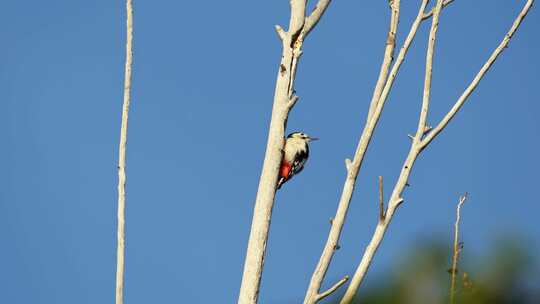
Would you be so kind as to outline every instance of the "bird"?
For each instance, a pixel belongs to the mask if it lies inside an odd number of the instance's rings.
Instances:
[[[309,156],[309,143],[312,141],[318,140],[318,138],[312,137],[302,132],[294,132],[289,134],[285,140],[284,151],[280,167],[277,189],[280,189],[282,185],[294,176],[302,171]]]

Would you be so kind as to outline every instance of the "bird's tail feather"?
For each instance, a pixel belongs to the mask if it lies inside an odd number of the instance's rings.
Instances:
[[[281,177],[280,178],[278,181],[277,185],[277,189],[279,190],[285,181],[285,178]]]

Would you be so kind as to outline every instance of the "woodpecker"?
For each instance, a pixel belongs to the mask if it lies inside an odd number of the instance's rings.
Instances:
[[[309,156],[309,142],[317,140],[319,138],[314,138],[302,132],[293,132],[286,137],[283,156],[279,172],[279,178],[277,188],[278,189],[286,182],[295,175],[301,172]]]

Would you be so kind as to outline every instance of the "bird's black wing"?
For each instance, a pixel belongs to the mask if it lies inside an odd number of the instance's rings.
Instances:
[[[292,165],[290,176],[295,175],[301,172],[303,169],[309,155],[309,150],[306,149],[305,151],[301,151],[295,156],[295,160]]]

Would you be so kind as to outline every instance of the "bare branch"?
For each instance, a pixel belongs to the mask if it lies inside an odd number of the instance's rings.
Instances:
[[[420,147],[420,139],[425,129],[425,121],[427,114],[427,110],[429,103],[429,97],[431,82],[431,76],[432,62],[439,17],[442,6],[443,0],[438,0],[433,16],[426,59],[426,69],[424,93],[422,109],[419,120],[419,125],[416,137],[412,140],[410,149],[390,198],[384,221],[379,221],[372,238],[365,251],[361,261],[340,303],[345,304],[351,303],[360,285],[368,270],[375,253],[382,241],[395,211],[403,201],[401,196],[406,186],[415,161],[422,150]],[[421,19],[424,9],[421,8],[418,19]],[[428,3],[424,0],[423,5]]]
[[[438,28],[440,13],[442,9],[443,1],[438,1],[434,9],[433,18],[428,40],[428,48],[426,54],[426,59],[425,74],[423,96],[422,105],[416,136],[415,135],[416,140],[420,140],[423,136],[425,132],[426,128],[426,123],[429,107],[431,91],[432,74],[433,62],[434,48],[436,40],[436,36]]]
[[[396,76],[404,60],[409,48],[412,43],[420,25],[422,21],[422,17],[429,0],[422,0],[418,13],[400,50],[393,66],[387,79],[380,97],[376,107],[372,116],[377,119],[382,111],[385,104],[390,91],[392,87]]]
[[[292,59],[289,65],[288,64],[291,75],[289,79],[288,90],[288,94],[292,95],[294,91],[294,84],[298,60],[302,53],[301,49],[303,44],[302,30],[303,30],[305,22],[305,12],[307,0],[290,0],[291,16],[289,30],[285,39],[283,42],[284,48],[290,48]]]
[[[312,276],[310,282],[303,304],[311,304],[316,303],[316,297],[331,261],[334,253],[334,249],[338,242],[345,220],[354,190],[356,179],[375,128],[377,124],[390,89],[401,65],[417,31],[427,4],[429,0],[423,0],[416,18],[399,53],[397,60],[392,67],[390,74],[384,86],[380,99],[375,108],[372,116],[366,124],[359,140],[353,161],[346,162],[347,170],[347,177],[345,181],[334,220],[321,256]]]
[[[306,19],[303,31],[302,36],[306,37],[317,24],[328,7],[331,1],[332,0],[319,0],[315,8],[311,13]]]
[[[396,34],[399,21],[400,5],[400,0],[390,1],[391,15],[389,29],[387,36],[385,49],[383,59],[375,89],[370,104],[367,120],[368,121],[372,118],[373,112],[378,103],[382,93],[384,86],[387,81],[388,73],[390,69],[393,58],[395,48],[396,40]]]
[[[426,137],[422,142],[422,147],[424,147],[430,143],[447,125],[451,121],[467,100],[468,98],[476,88],[483,77],[506,47],[517,30],[532,6],[534,0],[528,0],[499,45],[493,52],[469,85],[462,94],[451,109],[438,124]]]
[[[301,49],[305,38],[318,22],[326,10],[331,1],[332,0],[319,0],[319,1],[314,10],[308,17],[299,14],[305,14],[305,11],[307,0],[290,0],[292,11],[297,11],[297,13],[291,15],[291,20],[288,38],[286,43],[292,47],[293,57],[291,71],[293,74],[289,87],[289,91],[292,92],[294,85],[296,66],[300,56],[303,54]],[[302,7],[303,11],[298,8]],[[293,23],[293,19],[296,21]]]
[[[427,13],[425,13],[422,19],[423,20],[429,19],[429,18],[433,16],[434,10],[434,8]],[[456,0],[445,0],[443,4],[443,8],[444,8]]]
[[[347,274],[346,276],[345,276],[328,289],[322,293],[317,295],[316,299],[316,303],[317,302],[325,298],[334,292],[341,286],[348,281],[349,277]]]
[[[408,35],[405,40],[404,44],[401,48],[395,63],[393,66],[389,76],[383,75],[382,74],[384,65],[384,60],[383,62],[383,66],[381,66],[381,70],[377,84],[378,86],[382,76],[385,81],[383,82],[384,86],[381,93],[377,95],[379,95],[379,99],[375,103],[373,97],[372,100],[368,116],[368,119],[371,119],[372,114],[380,100],[382,100],[382,104],[384,105],[386,99],[393,85],[394,80],[404,59],[409,47],[413,40],[415,36],[419,26],[421,22],[427,19],[433,15],[433,11],[431,11],[429,17],[426,18],[424,13],[427,6],[430,0],[426,0],[421,3],[418,15],[412,25]],[[443,6],[443,7],[449,4],[455,0],[447,0]],[[395,3],[390,3],[392,9]],[[388,49],[388,43],[387,46]]]
[[[127,136],[131,86],[132,62],[133,19],[133,9],[131,0],[126,0],[126,11],[127,15],[126,28],[127,33],[124,87],[124,93],[119,150],[118,171],[119,176],[118,185],[117,236],[117,258],[116,281],[116,287],[115,300],[116,304],[123,304],[123,296],[125,261],[125,190],[126,178],[125,169]]]
[[[466,193],[460,197],[459,202],[456,209],[456,220],[454,226],[454,241],[452,261],[452,265],[450,270],[451,274],[451,279],[450,300],[450,304],[455,304],[455,286],[458,260],[461,249],[459,241],[459,226],[461,214],[461,207],[465,202],[468,196],[468,193]]]
[[[288,31],[289,40],[288,42],[290,46],[294,43],[304,26],[305,20],[305,12],[306,4],[307,0],[290,0],[291,15],[290,20]]]

